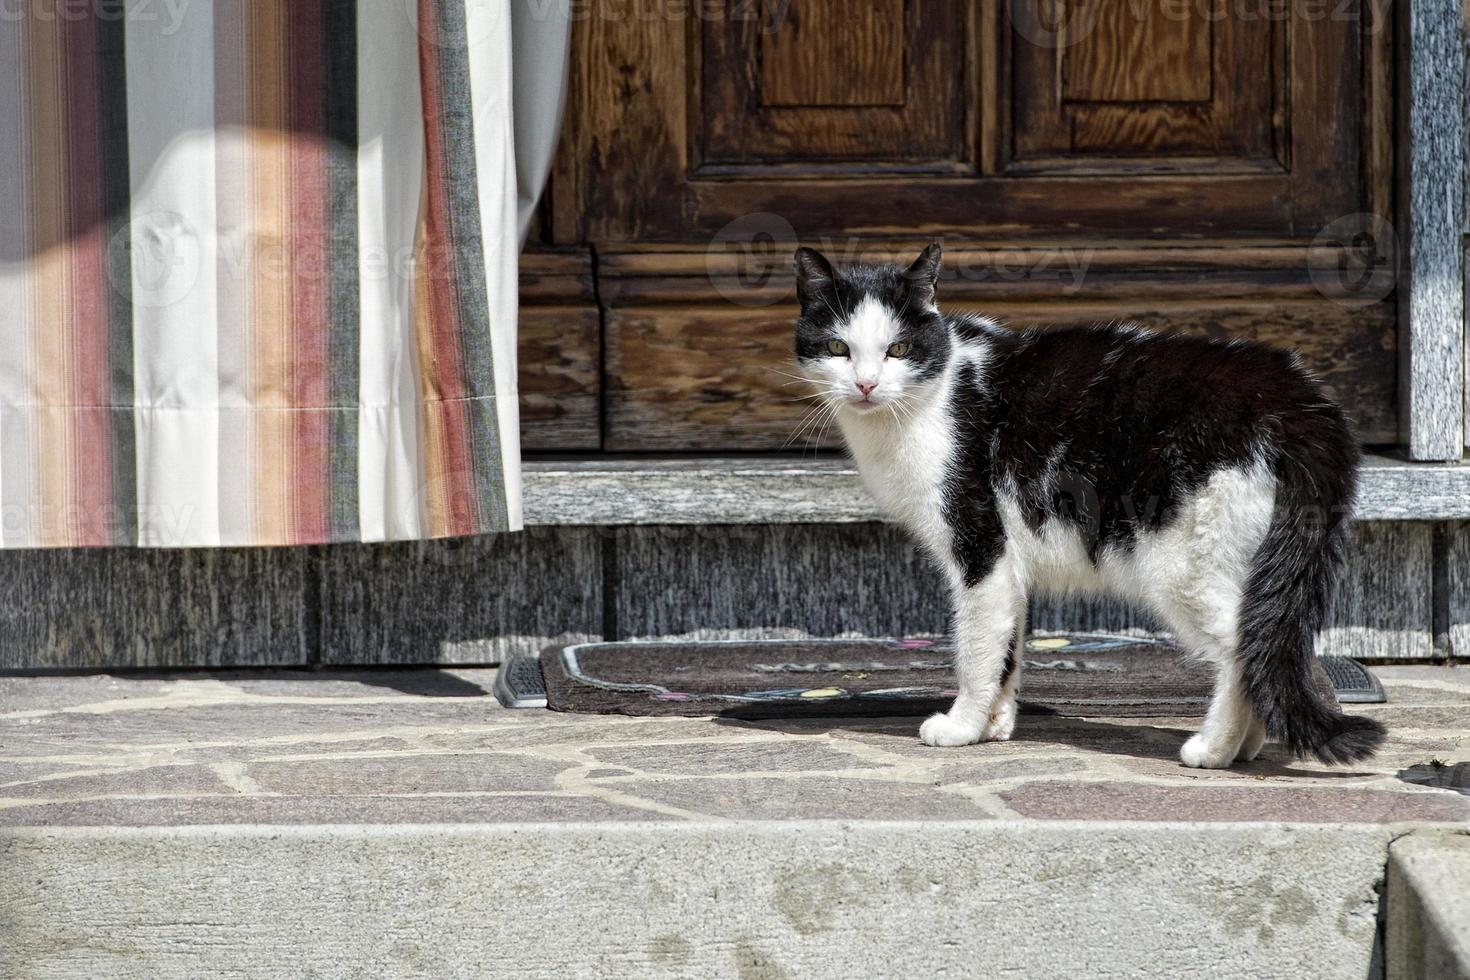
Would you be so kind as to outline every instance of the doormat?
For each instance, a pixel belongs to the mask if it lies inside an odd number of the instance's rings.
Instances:
[[[637,715],[714,715],[748,719],[814,716],[917,716],[947,709],[955,696],[950,648],[931,640],[813,639],[748,641],[599,642],[549,648],[540,657],[548,708],[561,711]],[[1171,717],[1203,715],[1212,692],[1212,669],[1184,659],[1178,647],[1166,640],[1093,633],[1034,635],[1027,640],[1021,689],[1021,711],[1084,717]],[[1317,665],[1317,686],[1332,699],[1332,684]]]

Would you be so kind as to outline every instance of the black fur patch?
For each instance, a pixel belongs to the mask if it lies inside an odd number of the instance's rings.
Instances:
[[[951,397],[959,448],[947,486],[950,521],[966,531],[956,536],[956,555],[970,584],[981,581],[1000,552],[993,543],[995,494],[1004,488],[1015,491],[1026,523],[1034,529],[1057,519],[1079,530],[1094,562],[1105,547],[1132,548],[1140,531],[1157,531],[1171,520],[1179,504],[1222,468],[1249,465],[1259,457],[1275,470],[1284,456],[1313,468],[1320,520],[1344,518],[1351,503],[1352,469],[1359,454],[1345,419],[1289,353],[1257,345],[1098,327],[1018,333],[956,321],[954,333],[977,339],[985,348],[983,375],[967,365]]]
[[[1293,754],[1312,753],[1324,762],[1345,763],[1369,756],[1385,738],[1382,726],[1370,719],[1346,716],[1319,700],[1310,677],[1313,646],[1342,566],[1360,451],[1345,418],[1291,353],[1260,345],[1103,327],[1014,332],[980,319],[908,309],[901,302],[920,268],[937,270],[938,250],[933,246],[910,270],[867,266],[838,273],[819,255],[803,248],[796,257],[803,310],[795,328],[798,358],[824,357],[839,320],[871,294],[900,311],[901,332],[929,378],[939,376],[961,345],[980,353],[959,367],[948,407],[956,449],[944,486],[944,516],[966,585],[982,582],[1005,550],[997,497],[1014,494],[1029,528],[1057,520],[1078,530],[1095,565],[1106,549],[1133,549],[1141,533],[1167,527],[1181,505],[1219,470],[1261,463],[1270,470],[1277,487],[1270,527],[1256,554],[1242,600],[1238,649],[1247,693],[1257,714]],[[1016,668],[1014,643],[1002,678]]]

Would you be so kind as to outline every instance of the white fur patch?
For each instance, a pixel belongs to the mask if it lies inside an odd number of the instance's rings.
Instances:
[[[899,339],[900,325],[892,308],[869,295],[863,299],[847,318],[836,325],[834,336],[848,346],[848,355],[819,358],[804,364],[805,373],[812,381],[825,389],[824,396],[835,401],[846,401],[864,398],[864,393],[857,385],[876,385],[866,397],[877,407],[865,409],[871,413],[881,411],[890,415],[897,411],[894,404],[902,404],[914,387],[915,373],[910,361],[886,356],[889,346]]]
[[[1102,592],[1133,600],[1152,610],[1191,653],[1214,664],[1218,672],[1216,695],[1200,734],[1191,739],[1180,756],[1187,766],[1220,767],[1259,751],[1262,731],[1241,691],[1235,654],[1239,612],[1254,556],[1267,532],[1275,502],[1275,479],[1263,461],[1216,471],[1205,485],[1179,503],[1168,525],[1155,532],[1141,532],[1131,548],[1104,548],[1094,566],[1082,535],[1069,523],[1052,519],[1034,531],[1024,521],[1015,488],[997,488],[997,506],[1006,541],[1000,561],[982,583],[969,587],[951,552],[952,534],[944,518],[944,483],[954,455],[956,422],[950,411],[952,391],[966,362],[978,366],[982,385],[988,344],[982,339],[958,348],[940,377],[920,384],[905,378],[901,361],[876,359],[897,334],[891,310],[874,300],[865,300],[840,331],[853,356],[830,367],[835,388],[872,375],[892,404],[886,412],[839,407],[838,422],[868,490],[936,559],[949,579],[956,604],[956,665],[961,694],[951,711],[925,722],[920,735],[930,745],[958,745],[1011,735],[1018,669],[1001,691],[998,683],[1013,633],[1024,628],[1025,599],[1030,592]],[[1048,459],[1045,480],[1059,479],[1065,446]]]

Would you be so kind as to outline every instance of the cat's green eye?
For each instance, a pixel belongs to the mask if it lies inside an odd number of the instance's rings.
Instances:
[[[893,358],[901,358],[907,355],[911,346],[905,342],[897,342],[892,344],[887,348],[886,355]]]
[[[834,356],[846,356],[849,350],[848,346],[843,340],[833,339],[828,342],[827,349]]]

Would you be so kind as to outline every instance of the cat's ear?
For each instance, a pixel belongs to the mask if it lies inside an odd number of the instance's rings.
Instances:
[[[942,248],[938,242],[932,242],[901,276],[897,290],[897,299],[903,305],[921,308],[934,306],[937,298],[937,283],[942,263]]]
[[[826,257],[810,247],[798,247],[794,257],[796,282],[798,299],[803,312],[810,306],[824,302],[835,307],[833,302],[836,283],[836,274],[832,265]]]

